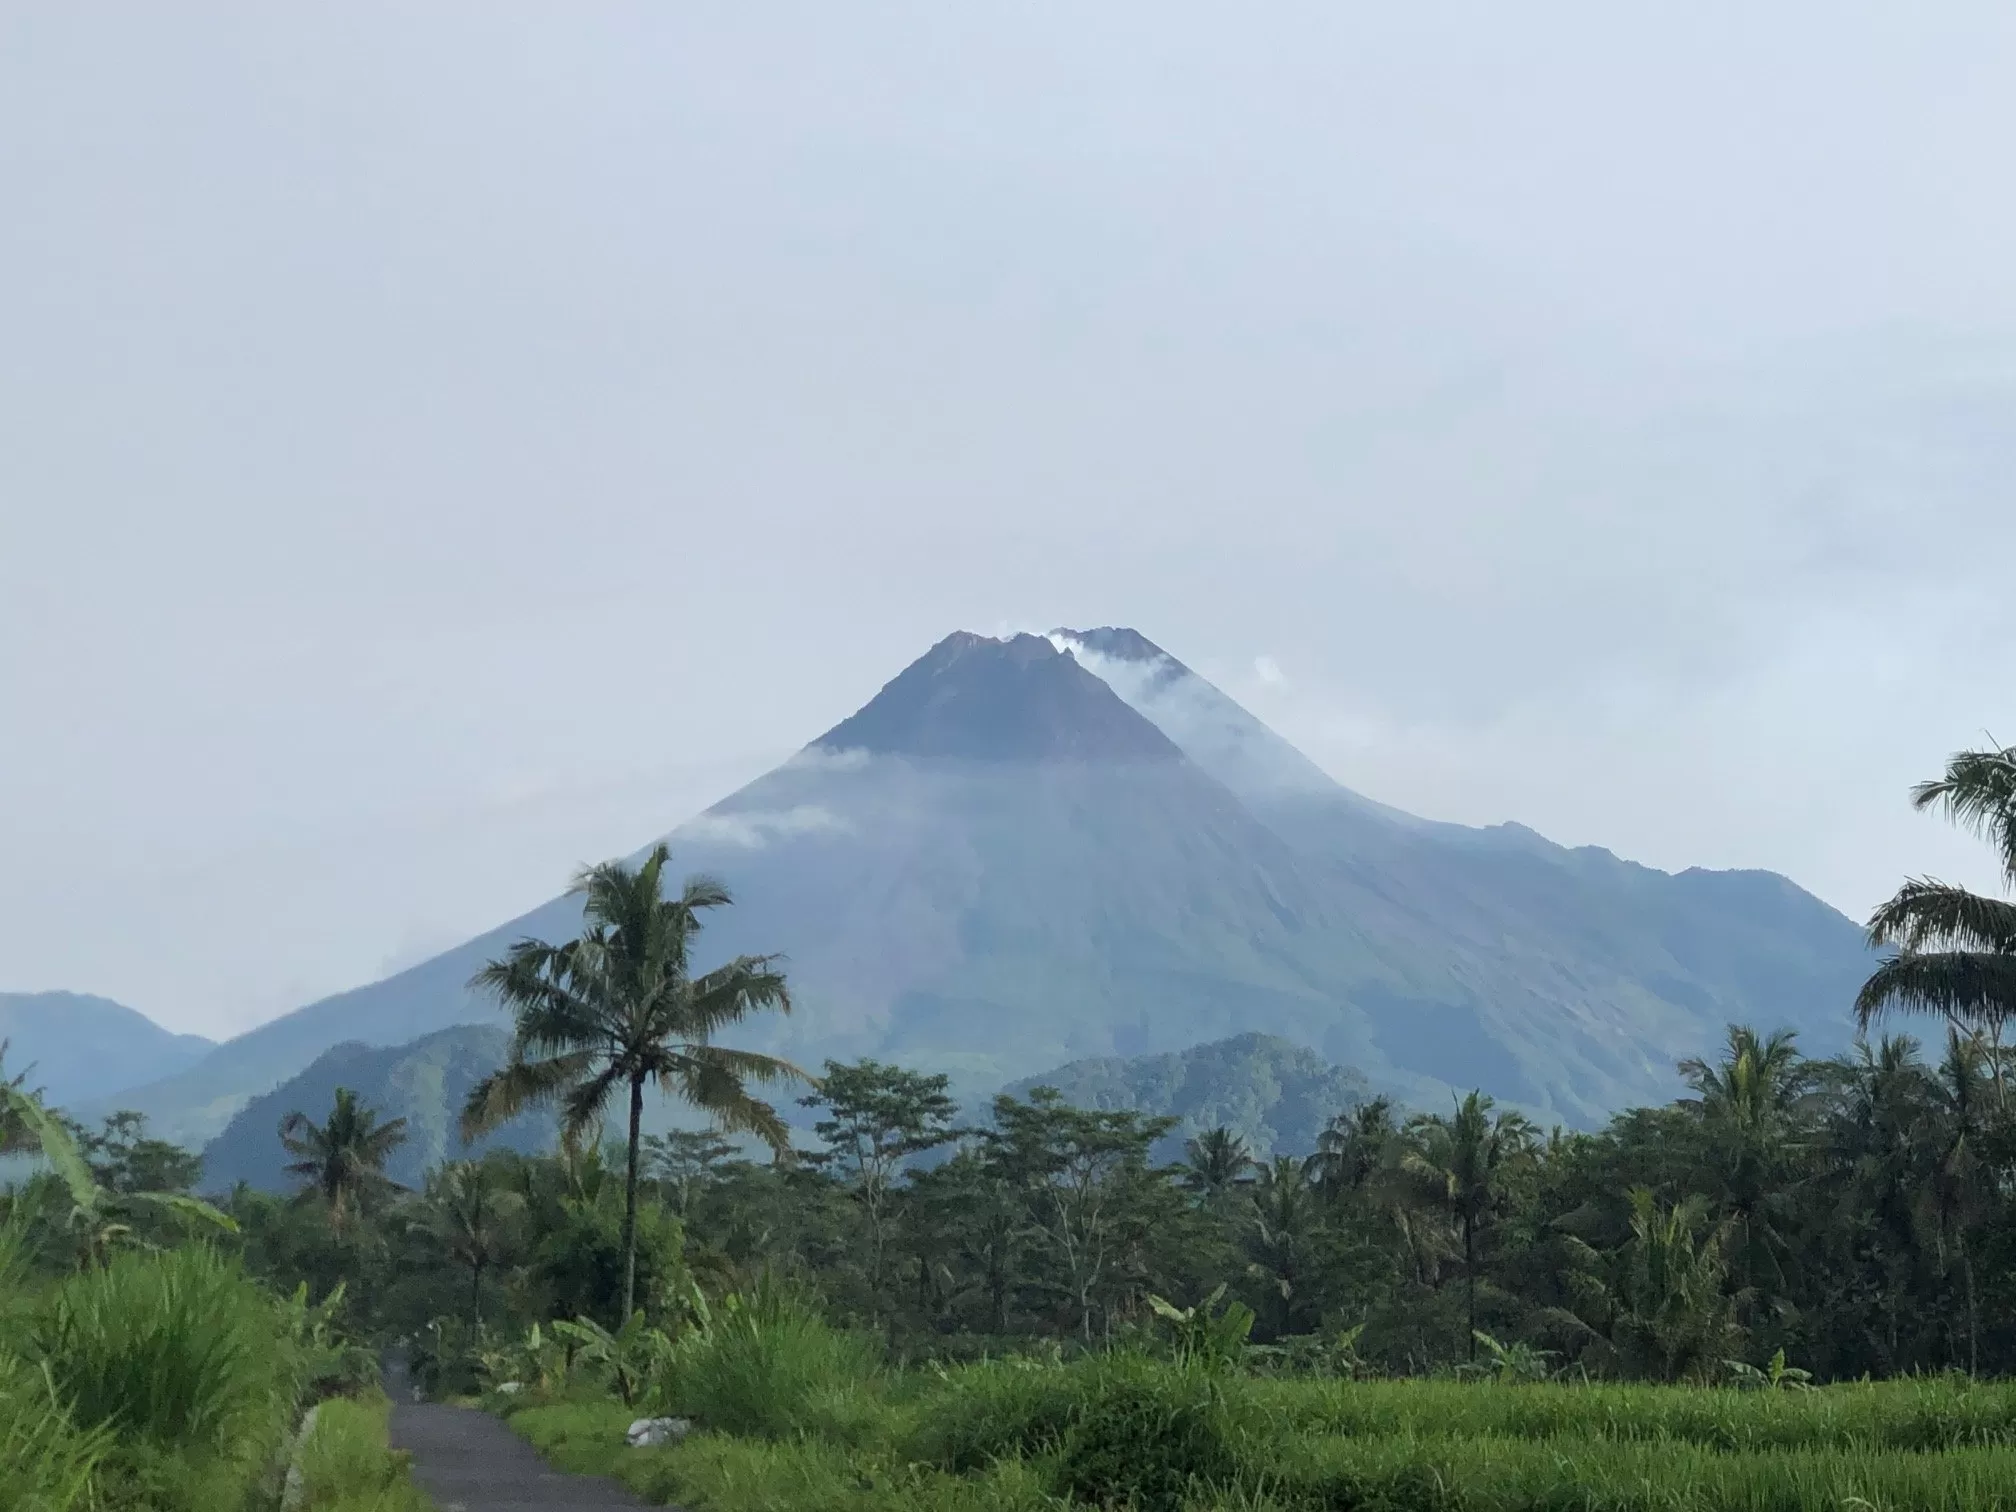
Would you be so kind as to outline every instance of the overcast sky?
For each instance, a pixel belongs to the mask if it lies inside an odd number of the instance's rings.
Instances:
[[[185,1029],[225,1034],[463,938],[553,893],[573,866],[659,834],[838,720],[948,630],[1130,623],[1223,685],[1352,787],[1422,815],[1532,827],[1660,866],[1770,866],[1859,917],[1908,871],[1990,882],[1975,846],[1907,808],[1906,787],[1987,731],[2016,741],[2016,275],[2016,10],[2006,5],[965,5],[359,4],[8,6],[0,29],[0,987],[96,990]]]

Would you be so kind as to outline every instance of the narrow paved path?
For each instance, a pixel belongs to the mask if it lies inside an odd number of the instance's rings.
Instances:
[[[389,1432],[393,1447],[411,1452],[413,1477],[443,1512],[606,1512],[648,1506],[613,1481],[558,1472],[494,1416],[474,1409],[414,1401],[402,1367],[387,1365],[384,1383],[394,1402]]]

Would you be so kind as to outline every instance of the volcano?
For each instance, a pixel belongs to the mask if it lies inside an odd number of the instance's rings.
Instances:
[[[785,953],[799,1010],[742,1041],[810,1063],[868,1055],[950,1073],[970,1093],[1085,1057],[1163,1053],[1253,1032],[1303,1044],[1425,1107],[1473,1086],[1574,1125],[1674,1093],[1679,1058],[1711,1052],[1731,1020],[1799,1029],[1810,1051],[1838,1047],[1867,958],[1857,926],[1779,876],[1753,872],[1657,872],[1594,849],[1566,850],[1515,824],[1481,829],[1421,821],[1348,790],[1215,687],[1134,630],[1111,628],[1006,637],[952,634],[796,756],[669,835],[675,867],[722,876],[738,898],[702,937],[709,954]],[[499,1009],[466,991],[471,972],[518,937],[567,938],[578,924],[578,904],[564,897],[389,979],[312,1004],[223,1045],[193,1069],[121,1098],[185,1141],[208,1137],[248,1098],[268,1090],[341,1041],[394,1045],[457,1023],[502,1023]]]

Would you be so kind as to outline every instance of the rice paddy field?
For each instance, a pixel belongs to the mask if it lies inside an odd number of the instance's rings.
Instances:
[[[1786,1391],[1616,1385],[1254,1379],[1137,1358],[1107,1357],[1049,1366],[996,1363],[816,1387],[739,1433],[698,1432],[675,1446],[631,1450],[622,1436],[635,1411],[612,1401],[559,1402],[511,1408],[512,1425],[566,1468],[614,1473],[647,1497],[704,1512],[1064,1508],[1090,1505],[1181,1512],[1215,1509],[1375,1509],[1384,1512],[1854,1512],[2016,1512],[2016,1387],[1939,1378]]]

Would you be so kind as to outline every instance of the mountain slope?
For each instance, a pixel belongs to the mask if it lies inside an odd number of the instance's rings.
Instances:
[[[1506,1098],[1577,1111],[1550,1091],[1563,1082],[1588,1084],[1669,1085],[1672,1061],[1708,1049],[1729,1020],[1795,1028],[1814,1054],[1840,1049],[1849,1039],[1848,1006],[1871,964],[1861,928],[1781,876],[1765,872],[1692,869],[1673,875],[1620,859],[1601,848],[1564,849],[1517,823],[1479,829],[1421,820],[1372,803],[1335,782],[1207,681],[1131,629],[1052,632],[1138,711],[1211,770],[1360,917],[1384,917],[1395,930],[1430,925],[1461,986],[1429,1012],[1383,1015],[1379,1047],[1393,1070],[1481,1084]]]
[[[1178,1052],[1128,1058],[1106,1057],[1076,1061],[1015,1083],[1005,1090],[1020,1097],[1039,1085],[1055,1088],[1074,1106],[1106,1110],[1131,1110],[1179,1119],[1178,1126],[1157,1146],[1157,1159],[1180,1160],[1186,1139],[1221,1124],[1241,1136],[1255,1155],[1311,1153],[1325,1124],[1334,1116],[1354,1109],[1372,1096],[1372,1086],[1360,1071],[1331,1064],[1312,1050],[1266,1034],[1245,1034]]]
[[[216,1047],[201,1036],[174,1034],[132,1009],[105,998],[65,992],[0,995],[0,1041],[7,1043],[5,1062],[9,1076],[27,1071],[29,1084],[43,1089],[51,1103],[66,1108],[76,1103],[111,1098],[127,1088],[194,1064]]]
[[[969,1096],[1070,1059],[1173,1051],[1251,1031],[1309,1046],[1425,1107],[1473,1085],[1567,1122],[1590,1123],[1622,1104],[1671,1096],[1677,1059],[1710,1050],[1731,1018],[1798,1027],[1817,1050],[1845,1041],[1846,1007],[1867,963],[1857,928],[1784,880],[1760,874],[1660,873],[1594,850],[1564,850],[1515,825],[1478,830],[1417,820],[1347,792],[1235,704],[1133,631],[949,637],[802,753],[673,833],[675,866],[726,877],[739,901],[708,924],[700,964],[737,951],[786,953],[800,1009],[793,1019],[754,1026],[742,1042],[808,1062],[868,1054],[947,1071]],[[521,934],[565,939],[579,922],[576,901],[562,898],[395,977],[315,1004],[220,1047],[198,1067],[128,1097],[183,1139],[213,1134],[243,1098],[274,1086],[343,1039],[388,1044],[456,1023],[504,1023],[465,989],[471,972]]]
[[[462,1026],[432,1033],[406,1045],[380,1049],[346,1042],[322,1054],[294,1078],[244,1106],[204,1151],[203,1190],[227,1191],[241,1180],[261,1190],[287,1191],[299,1184],[284,1171],[289,1158],[278,1140],[278,1126],[288,1114],[300,1110],[319,1123],[326,1118],[338,1087],[348,1087],[383,1119],[407,1118],[407,1138],[387,1162],[386,1175],[403,1186],[419,1186],[428,1167],[494,1147],[533,1152],[551,1146],[554,1126],[551,1115],[525,1114],[472,1146],[462,1143],[455,1124],[471,1086],[502,1064],[508,1052],[508,1034],[493,1026]]]

